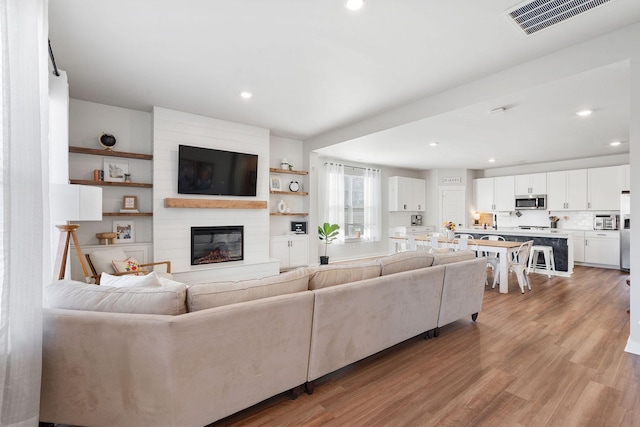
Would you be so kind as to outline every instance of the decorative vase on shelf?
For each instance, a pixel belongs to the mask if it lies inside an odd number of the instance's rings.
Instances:
[[[455,234],[455,230],[446,229],[446,235],[448,240],[450,240],[454,239]]]

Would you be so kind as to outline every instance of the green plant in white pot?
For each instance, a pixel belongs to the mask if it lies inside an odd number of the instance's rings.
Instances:
[[[321,226],[318,227],[319,240],[324,241],[325,247],[324,256],[320,256],[320,265],[328,264],[329,258],[327,255],[328,245],[338,238],[340,226],[337,224],[333,224],[325,223]]]

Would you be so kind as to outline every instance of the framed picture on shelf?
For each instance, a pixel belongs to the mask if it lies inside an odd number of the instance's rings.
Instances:
[[[130,220],[113,220],[113,230],[116,234],[116,243],[131,243],[135,242],[134,225],[134,221]]]
[[[104,181],[113,182],[125,182],[125,174],[128,174],[128,162],[116,161],[105,159],[103,168],[104,172]]]
[[[138,201],[137,196],[128,195],[124,195],[126,196],[123,196],[123,205],[122,205],[124,210],[137,210],[138,208]]]
[[[270,190],[273,191],[282,191],[282,185],[281,181],[279,177],[271,177],[270,180]]]

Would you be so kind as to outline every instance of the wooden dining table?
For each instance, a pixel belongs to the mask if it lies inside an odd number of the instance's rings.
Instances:
[[[513,258],[513,254],[516,253],[522,242],[510,241],[501,241],[482,239],[468,239],[468,249],[478,252],[492,252],[497,253],[500,260],[499,265],[499,293],[508,293],[509,282],[508,260]],[[431,240],[426,236],[414,236],[417,245],[431,246]],[[408,239],[406,235],[389,236],[390,242],[401,243],[405,243]],[[440,237],[438,242],[445,245],[449,245],[452,249],[458,239],[451,240]]]

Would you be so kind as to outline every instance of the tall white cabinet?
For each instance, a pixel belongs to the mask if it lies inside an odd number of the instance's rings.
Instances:
[[[425,180],[421,179],[397,176],[393,176],[389,178],[389,211],[421,212],[426,210],[426,184]]]

